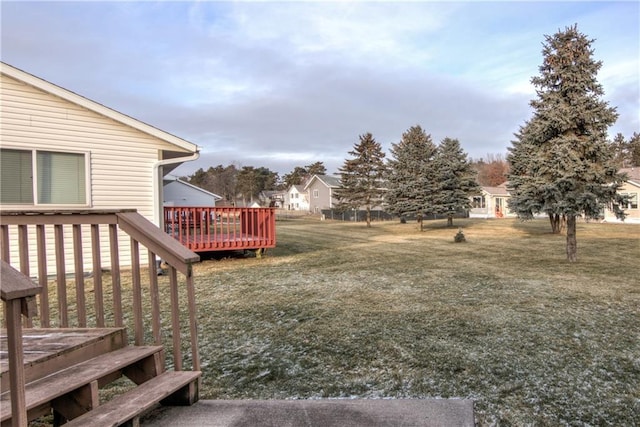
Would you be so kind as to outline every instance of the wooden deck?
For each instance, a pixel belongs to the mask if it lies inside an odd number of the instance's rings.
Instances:
[[[201,207],[164,207],[164,223],[165,231],[189,249],[195,252],[227,251],[240,250],[262,250],[275,247],[276,243],[275,222],[275,208]]]

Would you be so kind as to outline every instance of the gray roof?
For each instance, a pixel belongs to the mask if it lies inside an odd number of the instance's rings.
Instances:
[[[319,180],[326,186],[332,188],[339,188],[341,185],[340,178],[338,177],[327,175],[314,175],[307,183],[305,186],[306,189],[312,183],[314,179],[318,179]]]

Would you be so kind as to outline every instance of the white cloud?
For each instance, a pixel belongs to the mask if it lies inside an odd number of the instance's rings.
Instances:
[[[638,129],[638,5],[625,3],[499,2],[203,2],[138,2],[54,3],[3,2],[2,26],[3,60],[69,89],[203,146],[202,167],[233,162],[275,168],[283,173],[302,163],[325,161],[329,170],[336,170],[361,134],[370,130],[385,149],[413,124],[421,124],[437,142],[447,136],[459,138],[464,148],[474,157],[505,152],[513,133],[530,115],[528,103],[535,95],[529,79],[538,73],[543,36],[578,21],[582,31],[596,38],[596,58],[605,61],[599,78],[605,87],[607,99],[620,108],[619,128],[626,134]]]

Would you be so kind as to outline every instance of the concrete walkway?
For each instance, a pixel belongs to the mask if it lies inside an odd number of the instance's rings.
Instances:
[[[320,400],[201,400],[192,406],[182,407],[159,407],[141,420],[141,424],[156,427],[182,426],[187,427],[260,427],[264,426],[281,427],[392,427],[409,426],[474,427],[473,401],[460,399],[322,399]]]

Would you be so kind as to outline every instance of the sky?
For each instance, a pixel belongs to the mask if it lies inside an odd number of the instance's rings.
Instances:
[[[325,1],[321,2],[229,1],[124,1],[42,2],[1,0],[1,61],[198,145],[202,153],[199,160],[183,164],[173,172],[181,176],[219,165],[266,167],[282,176],[297,167],[323,162],[330,174],[336,173],[363,134],[370,132],[386,153],[412,125],[420,125],[436,144],[446,137],[457,138],[468,155],[475,159],[506,154],[514,134],[532,115],[529,102],[537,96],[529,80],[539,74],[544,38],[577,23],[578,30],[593,40],[593,57],[603,63],[597,77],[605,91],[604,99],[620,113],[617,123],[608,130],[611,137],[620,132],[627,138],[640,130],[640,1],[443,2]]]

